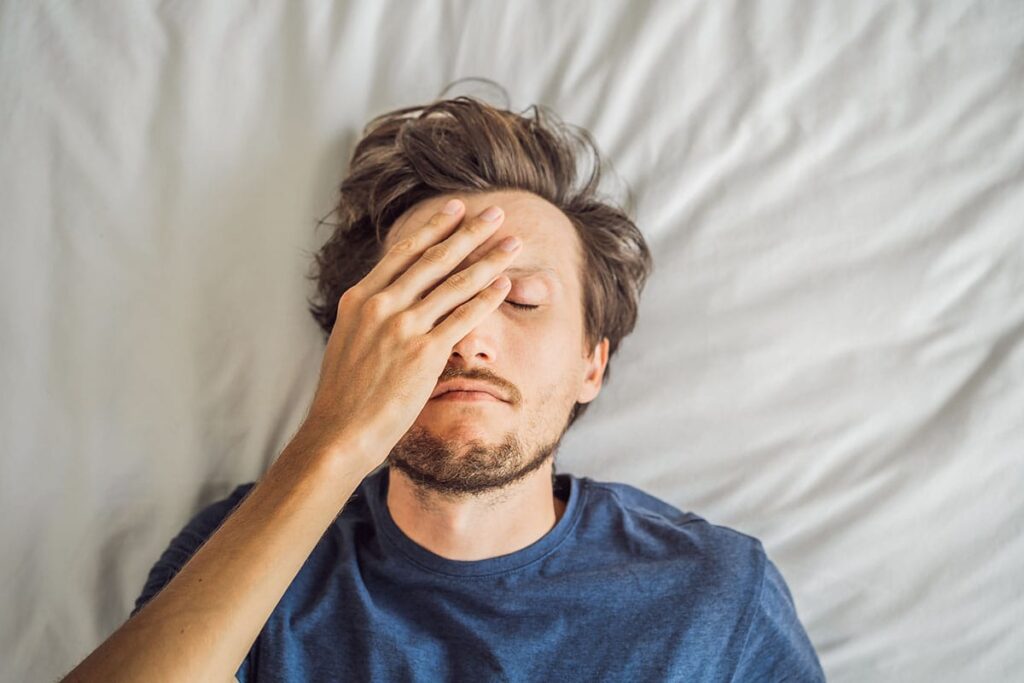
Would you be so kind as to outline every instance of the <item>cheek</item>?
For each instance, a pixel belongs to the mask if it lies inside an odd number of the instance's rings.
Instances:
[[[519,369],[519,389],[524,393],[524,399],[535,407],[560,405],[566,401],[569,396],[576,396],[579,380],[578,376],[579,360],[570,356],[568,352],[573,346],[568,340],[558,340],[550,339],[544,342],[535,341],[518,348],[514,358],[508,358],[514,367]]]

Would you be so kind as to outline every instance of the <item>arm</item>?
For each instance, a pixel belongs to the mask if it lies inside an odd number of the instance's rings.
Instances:
[[[65,681],[206,680],[231,681],[266,621],[320,538],[375,463],[353,452],[329,451],[304,438],[301,430],[255,487],[158,595],[66,676]]]
[[[270,615],[330,524],[366,475],[375,469],[414,422],[429,399],[456,343],[499,307],[512,283],[500,274],[518,254],[519,244],[510,251],[491,247],[484,257],[454,276],[447,275],[498,230],[503,214],[488,219],[480,215],[462,225],[464,204],[455,201],[453,210],[435,213],[426,225],[393,245],[366,277],[343,293],[321,366],[319,384],[302,428],[258,484],[163,589],[66,677],[66,682],[159,680],[184,681],[228,680],[237,671]]]
[[[799,620],[791,594],[781,574],[773,563],[766,558],[760,593],[755,603],[755,609],[743,652],[731,680],[737,683],[748,681],[789,681],[804,683],[824,683],[825,677],[813,645]]]

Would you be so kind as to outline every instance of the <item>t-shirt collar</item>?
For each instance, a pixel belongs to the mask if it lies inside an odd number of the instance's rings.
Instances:
[[[560,519],[546,534],[533,543],[513,553],[485,559],[469,561],[448,559],[434,553],[412,540],[397,526],[387,506],[387,495],[390,467],[385,464],[365,478],[362,485],[374,522],[388,550],[393,551],[421,569],[437,573],[463,577],[492,575],[520,569],[555,551],[566,538],[575,524],[582,505],[580,499],[583,488],[579,484],[579,479],[568,473],[555,473],[554,494],[566,501],[566,507]]]

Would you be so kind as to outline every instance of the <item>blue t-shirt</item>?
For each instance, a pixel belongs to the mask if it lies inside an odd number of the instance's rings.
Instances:
[[[386,505],[389,468],[383,465],[364,479],[314,549],[272,613],[235,676],[241,681],[796,681],[825,681],[818,658],[797,616],[789,589],[757,539],[680,510],[634,487],[557,473],[553,492],[567,504],[562,517],[544,537],[514,553],[477,561],[451,560],[435,554],[408,538],[394,522]],[[132,613],[133,617],[176,573],[256,484],[249,482],[197,514],[173,540],[153,568]]]

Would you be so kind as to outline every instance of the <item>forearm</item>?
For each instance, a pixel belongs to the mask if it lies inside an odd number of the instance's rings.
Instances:
[[[343,453],[309,452],[319,450],[294,439],[246,497],[170,582],[158,594],[67,676],[64,681],[207,681],[230,681],[273,611],[317,543],[364,477],[373,469],[366,457],[348,457]]]

